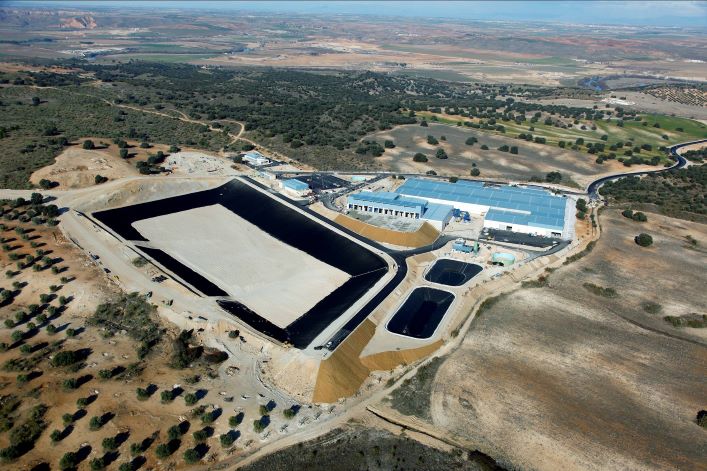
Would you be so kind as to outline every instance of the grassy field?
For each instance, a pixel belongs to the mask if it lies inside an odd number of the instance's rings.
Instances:
[[[623,217],[618,210],[605,211],[599,218],[604,232],[592,252],[580,260],[555,270],[539,288],[525,288],[499,300],[477,320],[460,348],[447,359],[437,373],[431,399],[431,414],[434,425],[469,440],[486,453],[519,469],[605,470],[610,469],[702,469],[707,438],[695,421],[696,413],[704,407],[704,378],[707,373],[705,329],[672,326],[663,317],[704,313],[707,307],[702,288],[707,281],[704,267],[707,262],[707,231],[704,225],[671,219],[649,213],[647,222],[641,223]],[[640,231],[653,235],[654,245],[643,249],[632,240]],[[616,290],[611,297],[605,288]]]

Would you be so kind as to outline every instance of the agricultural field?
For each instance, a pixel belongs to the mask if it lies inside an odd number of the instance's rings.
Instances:
[[[432,424],[513,468],[618,469],[661,469],[674,466],[699,470],[706,441],[694,417],[703,406],[706,329],[676,325],[665,318],[704,313],[707,308],[701,287],[707,282],[703,268],[707,262],[707,232],[704,225],[671,219],[648,212],[646,222],[637,222],[610,208],[599,216],[603,234],[591,252],[582,258],[549,273],[531,288],[522,289],[487,303],[461,345],[439,366],[429,396],[424,386],[407,395],[401,412],[430,417]],[[638,247],[633,238],[642,231],[651,234],[654,242],[649,248]]]

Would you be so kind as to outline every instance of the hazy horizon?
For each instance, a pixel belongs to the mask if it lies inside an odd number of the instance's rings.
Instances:
[[[221,11],[249,11],[261,13],[279,13],[331,15],[355,15],[421,18],[439,18],[463,20],[533,22],[555,22],[590,25],[594,24],[640,26],[691,27],[707,28],[707,1],[661,1],[657,2],[607,1],[556,1],[522,2],[518,1],[478,2],[448,1],[435,2],[423,1],[404,2],[346,1],[325,2],[315,1],[269,1],[257,2],[235,1],[214,1],[192,2],[170,0],[158,1],[128,1],[122,0],[90,1],[6,1],[3,6],[26,7],[94,9],[115,7]]]

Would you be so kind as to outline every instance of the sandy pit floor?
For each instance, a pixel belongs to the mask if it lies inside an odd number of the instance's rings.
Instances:
[[[193,270],[208,278],[241,302],[277,326],[284,328],[309,310],[319,301],[346,281],[349,275],[316,259],[305,253],[281,242],[219,204],[138,221],[133,226],[156,247],[161,249]]]

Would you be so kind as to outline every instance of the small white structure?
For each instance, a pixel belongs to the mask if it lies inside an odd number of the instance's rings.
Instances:
[[[251,165],[257,166],[268,165],[271,161],[257,151],[249,151],[242,157],[243,161]]]

